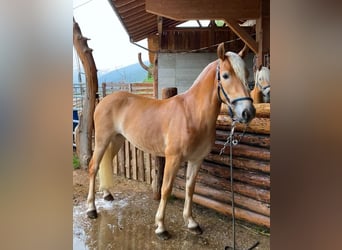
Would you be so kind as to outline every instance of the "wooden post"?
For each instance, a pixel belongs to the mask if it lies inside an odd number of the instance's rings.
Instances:
[[[260,13],[260,17],[256,19],[256,39],[258,46],[258,50],[256,54],[257,55],[256,68],[260,68],[258,66],[265,65],[264,58],[264,54],[266,54],[270,52],[270,37],[269,39],[270,31],[270,5],[269,1],[265,0],[261,0],[260,3],[259,9]]]
[[[155,170],[153,173],[152,190],[153,188],[153,199],[156,200],[160,200],[161,196],[161,190],[163,179],[164,170],[165,162],[165,157],[157,157],[159,156],[155,157]],[[177,95],[177,88],[166,88],[162,89],[162,99],[166,99],[171,97],[175,95]]]
[[[94,59],[92,55],[92,49],[89,48],[87,42],[88,38],[83,37],[78,23],[73,18],[73,44],[82,63],[85,71],[86,77],[86,95],[84,100],[82,113],[80,114],[78,134],[75,136],[79,138],[79,156],[81,168],[87,169],[92,153],[92,145],[93,121],[93,115],[95,107],[96,99],[96,94],[98,90],[98,86],[97,71]]]
[[[153,76],[154,80],[153,85],[153,90],[154,98],[158,99],[158,83],[159,85],[158,80],[158,53],[155,53],[154,59]]]
[[[106,95],[106,83],[102,83],[102,93],[103,99]]]

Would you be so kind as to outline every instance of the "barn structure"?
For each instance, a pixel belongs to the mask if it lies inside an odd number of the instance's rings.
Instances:
[[[130,37],[130,42],[136,44],[141,40],[148,38],[149,61],[153,66],[152,73],[154,77],[153,90],[154,98],[162,98],[162,90],[171,87],[176,87],[179,93],[186,91],[206,65],[217,59],[216,50],[219,43],[224,42],[226,51],[240,51],[246,43],[250,51],[245,58],[250,74],[248,81],[253,82],[253,67],[269,64],[270,46],[269,35],[270,25],[269,0],[215,0],[184,1],[178,0],[109,0],[112,7]],[[236,208],[235,214],[238,219],[269,228],[270,224],[270,104],[257,104],[257,116],[251,123],[241,141],[233,150],[234,186]],[[226,108],[222,107],[217,123],[217,138],[211,152],[205,160],[197,178],[194,198],[194,202],[213,209],[224,214],[231,215],[231,195],[228,151],[221,156],[219,153],[229,133],[231,124]],[[114,161],[114,173],[150,183],[154,186],[154,192],[158,192],[158,186],[160,182],[160,167],[162,160],[146,154],[126,143]],[[184,198],[184,177],[186,164],[179,171],[174,184],[173,195],[180,198]],[[198,23],[198,27],[178,27],[189,20],[194,20]],[[236,130],[238,135],[242,134],[243,127],[238,126]],[[199,20],[208,20],[206,26]]]

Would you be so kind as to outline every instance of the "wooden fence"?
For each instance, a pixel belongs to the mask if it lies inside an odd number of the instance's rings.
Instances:
[[[233,147],[233,167],[235,212],[236,218],[252,223],[270,228],[270,108],[269,104],[256,104],[257,116],[251,123],[239,144]],[[231,122],[226,110],[221,110],[217,123],[216,140],[212,150],[206,158],[197,177],[194,196],[193,198],[194,202],[215,210],[226,215],[231,215],[231,199],[229,155],[229,145],[220,157],[219,153],[230,131],[231,126]],[[180,169],[176,177],[172,194],[179,198],[184,198],[184,193],[186,166]],[[242,125],[238,125],[235,129],[237,136],[241,136],[244,129]]]
[[[138,149],[126,140],[125,139],[125,144],[120,150],[117,155],[114,159],[113,164],[114,174],[126,177],[126,178],[140,181],[145,182],[149,184],[152,184],[153,171],[155,170],[155,158],[150,154],[144,152]]]
[[[107,83],[102,83],[102,97],[104,97],[108,94],[118,91],[126,91],[147,97],[153,98],[153,83],[115,83],[109,82]]]
[[[73,83],[73,110],[82,110],[83,106],[83,102],[85,97],[86,89],[86,84],[84,83]]]

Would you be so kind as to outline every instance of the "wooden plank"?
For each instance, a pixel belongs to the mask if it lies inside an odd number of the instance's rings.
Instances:
[[[233,146],[232,154],[233,152],[233,158],[238,157],[243,157],[251,159],[259,160],[264,161],[270,161],[270,151],[269,149],[256,147],[242,144],[237,144],[239,145]],[[224,142],[220,141],[215,141],[215,142],[212,148],[211,152],[219,154],[224,145]],[[229,154],[229,145],[228,145],[223,153],[225,155]]]
[[[119,170],[118,155],[116,155],[113,160],[113,172],[116,176],[117,174],[118,176]]]
[[[224,19],[226,22],[226,23],[235,34],[242,39],[244,43],[256,54],[258,53],[258,44],[251,35],[247,33],[245,29],[239,25],[236,19],[235,19],[231,16],[227,15]]]
[[[253,160],[240,157],[233,157],[233,166],[236,168],[254,171],[259,171],[270,174],[270,164],[271,163],[258,160]],[[215,153],[210,153],[206,156],[205,160],[211,162],[218,163],[216,164],[222,165],[229,166],[230,158],[228,155],[219,155]]]
[[[206,19],[211,20],[221,20],[225,17],[240,19],[253,19],[258,18],[260,14],[259,7],[259,0],[254,1],[242,0],[230,0],[228,4],[226,0],[219,0],[215,1],[207,0],[199,0],[194,3],[194,1],[172,0],[173,1],[165,0],[161,0],[157,1],[151,0],[146,0],[146,11],[153,14],[169,18],[175,20],[202,20]]]
[[[270,119],[268,118],[254,118],[247,127],[246,132],[258,134],[270,134]],[[230,117],[226,115],[219,115],[216,123],[216,127],[220,129],[230,129],[231,124],[232,122]],[[243,124],[237,123],[236,126],[235,131],[244,131],[245,129],[245,125]]]
[[[138,180],[141,181],[145,181],[145,175],[144,162],[144,158],[143,151],[142,151],[138,149],[137,150],[137,160],[138,176]]]
[[[138,173],[137,156],[137,150],[138,150],[135,146],[130,143],[131,156],[132,158],[131,163],[131,167],[132,179],[137,180],[138,180]]]
[[[251,211],[268,216],[270,216],[270,204],[263,202],[235,193],[234,200],[235,204],[239,207],[246,208]],[[195,193],[214,200],[225,203],[230,204],[231,202],[231,192],[226,190],[222,190],[213,188],[203,184],[204,183],[196,183],[195,188]],[[174,186],[181,190],[185,190],[185,180],[178,177],[175,179]]]
[[[234,181],[235,180],[240,181],[240,182],[259,187],[269,189],[270,187],[270,176],[266,174],[256,172],[241,170],[243,169],[234,169],[233,174]],[[201,169],[206,171],[210,174],[221,177],[225,179],[226,179],[230,178],[230,174],[229,167],[221,167],[221,166],[217,164],[204,161]]]
[[[119,151],[118,153],[119,169],[119,175],[121,176],[125,176],[125,154],[126,156],[125,151],[126,148],[124,144]]]
[[[236,138],[240,141],[241,144],[244,144],[252,146],[265,148],[270,149],[270,136],[268,135],[253,134],[247,133],[244,134],[240,132],[235,132],[234,134]],[[226,142],[228,137],[230,133],[230,127],[229,130],[223,130],[217,129],[216,132],[216,140]]]
[[[152,168],[151,155],[147,153],[144,153],[145,163],[145,182],[148,182],[146,183],[150,184],[152,183],[151,172]]]
[[[165,157],[154,157],[155,165],[154,165],[155,167],[153,173],[153,180],[152,184],[153,194],[153,199],[156,200],[160,200],[161,196],[161,190],[163,178],[165,161]]]
[[[130,179],[131,177],[130,165],[131,161],[131,156],[130,145],[128,141],[126,139],[125,142],[125,173],[126,178]]]
[[[148,87],[152,89],[153,89],[153,83],[143,83],[145,82],[142,83],[136,82],[131,84],[133,85],[131,86],[136,87]]]
[[[270,203],[270,191],[266,189],[259,187],[255,186],[247,185],[244,183],[238,182],[234,182],[233,186],[235,192],[254,199],[260,201],[267,203]],[[230,181],[225,178],[222,178],[203,171],[204,170],[201,170],[198,175],[196,181],[212,187],[218,190],[224,190],[231,191],[230,187]],[[181,172],[178,176],[184,178],[184,173],[182,176]]]
[[[238,219],[243,220],[259,225],[264,226],[268,228],[270,227],[270,218],[264,215],[259,214],[254,212],[239,208],[235,208],[235,217]],[[232,214],[232,208],[230,205],[222,203],[222,202],[215,201],[200,195],[194,193],[193,197],[193,201],[196,203],[201,205],[215,210],[222,214],[231,216]],[[176,188],[174,188],[172,192],[173,195],[179,198],[184,199],[185,195],[183,190],[180,190]]]

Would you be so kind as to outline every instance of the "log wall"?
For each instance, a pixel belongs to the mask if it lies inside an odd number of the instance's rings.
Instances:
[[[244,220],[254,224],[270,228],[270,104],[256,104],[257,113],[255,119],[251,122],[239,144],[233,147],[233,177],[234,181],[233,186],[235,197],[235,214],[237,219]],[[217,121],[217,125],[216,140],[211,152],[205,159],[197,177],[194,198],[194,202],[227,215],[231,215],[231,193],[229,144],[224,152],[220,157],[219,153],[230,131],[231,123],[226,108],[222,108]],[[177,197],[184,199],[184,194],[186,166],[183,166],[179,171],[176,177],[172,193]],[[235,134],[240,137],[244,129],[243,125],[237,125]]]

